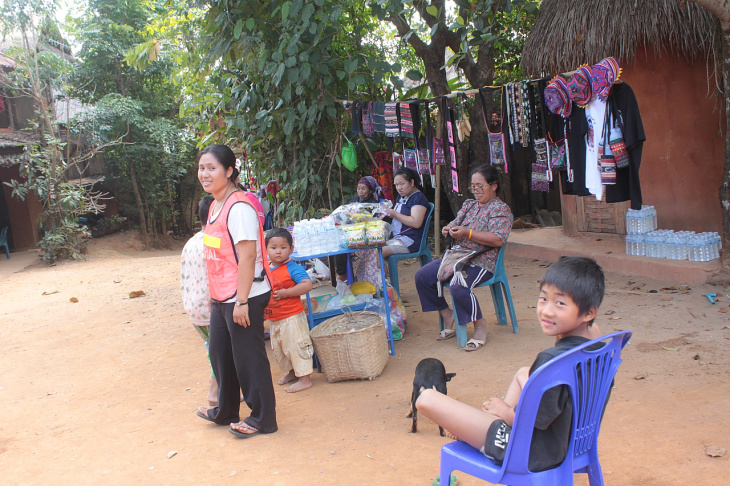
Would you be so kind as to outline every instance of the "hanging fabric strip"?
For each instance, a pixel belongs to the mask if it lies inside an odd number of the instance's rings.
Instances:
[[[455,192],[459,194],[459,185],[457,163],[454,139],[454,130],[452,113],[448,104],[448,100],[444,97],[445,114],[446,118],[447,136],[451,168],[452,187]]]
[[[519,83],[520,88],[520,99],[522,106],[522,118],[523,122],[521,139],[523,147],[530,147],[530,121],[532,117],[532,110],[530,104],[529,86],[525,80]]]
[[[414,138],[414,130],[413,119],[411,111],[411,107],[409,103],[405,102],[399,102],[400,118],[400,136],[405,137]]]
[[[373,110],[373,102],[370,101],[365,103],[363,107],[362,119],[362,123],[363,133],[367,136],[372,136],[375,132],[373,128],[373,120],[372,116]]]
[[[385,132],[387,137],[398,137],[400,134],[400,129],[398,121],[398,102],[387,102],[384,109],[385,127]]]

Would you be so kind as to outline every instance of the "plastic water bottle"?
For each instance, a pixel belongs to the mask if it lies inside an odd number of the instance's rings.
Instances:
[[[632,209],[628,209],[626,216],[626,230],[627,234],[638,234],[638,211]]]
[[[690,235],[687,238],[686,244],[688,250],[687,255],[689,261],[697,262],[695,261],[701,261],[701,250],[703,238],[699,235]]]
[[[635,238],[633,234],[627,234],[625,238],[626,251],[626,255],[633,255],[633,243],[635,239]]]
[[[311,255],[317,255],[323,253],[322,247],[323,237],[321,227],[322,226],[320,221],[315,219],[310,219],[310,237],[311,251]]]
[[[339,239],[334,221],[331,217],[324,218],[325,232],[326,252],[336,252],[339,248]]]

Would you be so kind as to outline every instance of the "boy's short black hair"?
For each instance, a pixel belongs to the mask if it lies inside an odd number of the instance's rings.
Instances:
[[[287,229],[283,228],[273,228],[266,233],[265,239],[265,243],[267,247],[270,239],[274,237],[278,237],[285,238],[290,246],[293,246],[293,239],[291,233]]]
[[[605,276],[600,266],[591,258],[571,256],[563,256],[546,271],[540,282],[540,288],[547,284],[556,287],[571,297],[578,307],[580,315],[584,315],[593,308],[599,308],[604,296],[605,288]]]
[[[199,202],[199,209],[198,216],[201,223],[204,227],[207,223],[207,220],[210,206],[214,200],[214,195],[208,194],[202,198]]]

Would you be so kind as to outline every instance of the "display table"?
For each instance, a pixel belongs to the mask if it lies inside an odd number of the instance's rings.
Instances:
[[[340,248],[338,251],[304,256],[300,256],[296,252],[291,255],[291,260],[304,264],[305,260],[310,260],[318,258],[325,258],[340,254],[351,254],[358,251],[376,249],[378,250],[381,273],[381,280],[383,292],[383,297],[386,315],[385,321],[391,355],[394,355],[394,344],[392,334],[390,314],[390,307],[387,289],[387,283],[384,268],[384,262],[382,254],[382,246],[377,247],[349,248]],[[313,314],[310,296],[308,292],[306,295],[309,326],[310,330],[327,319],[341,314],[345,311],[353,311],[362,310],[366,307],[367,303],[363,303],[347,306],[343,309],[337,309]],[[352,284],[352,275],[348,272],[349,283]],[[334,275],[333,270],[330,275]]]

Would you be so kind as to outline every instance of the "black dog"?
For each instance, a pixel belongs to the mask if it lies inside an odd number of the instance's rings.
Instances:
[[[432,388],[443,394],[447,394],[447,389],[446,382],[450,381],[455,375],[455,373],[446,373],[444,365],[440,360],[433,358],[427,358],[420,361],[416,367],[411,401],[411,411],[407,417],[413,417],[412,433],[417,433],[417,415],[416,402],[422,390]],[[443,428],[439,426],[440,436],[444,436]]]

